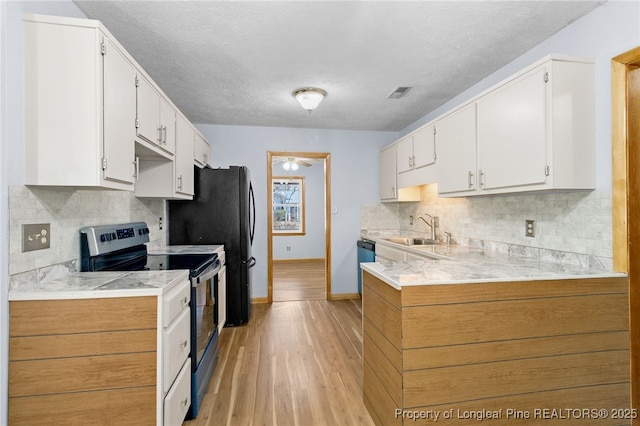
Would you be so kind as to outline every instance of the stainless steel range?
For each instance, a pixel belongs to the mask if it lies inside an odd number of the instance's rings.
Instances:
[[[216,253],[197,254],[187,253],[148,254],[146,244],[149,240],[149,227],[143,222],[85,227],[80,229],[81,260],[81,271],[140,271],[175,270],[182,269],[189,270],[191,285],[191,349],[190,353],[192,369],[192,402],[187,418],[196,418],[209,382],[219,357],[218,326],[218,285],[217,275],[220,270],[220,261]]]

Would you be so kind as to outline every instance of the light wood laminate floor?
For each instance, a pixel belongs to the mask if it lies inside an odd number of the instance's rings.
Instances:
[[[254,305],[249,323],[243,326],[223,329],[221,337],[220,357],[197,419],[185,422],[185,426],[244,425],[303,425],[307,426],[342,425],[374,425],[362,401],[362,349],[361,300],[343,300],[337,301],[313,300]]]
[[[311,300],[322,299],[326,298],[325,262],[324,259],[305,259],[307,260],[275,261],[273,264],[273,301]]]

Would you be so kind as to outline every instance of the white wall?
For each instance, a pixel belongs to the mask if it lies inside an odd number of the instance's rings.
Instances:
[[[338,213],[331,217],[332,283],[332,294],[357,293],[357,269],[356,242],[359,237],[360,217],[360,204],[378,202],[378,151],[397,137],[397,132],[373,132],[237,126],[196,125],[212,146],[212,162],[214,167],[225,167],[231,165],[245,165],[250,169],[256,198],[257,213],[253,255],[258,261],[253,274],[253,297],[267,297],[267,222],[269,189],[266,182],[267,168],[267,151],[326,152],[331,153],[331,205],[338,207]]]
[[[304,235],[283,235],[273,234],[273,260],[298,259],[317,259],[325,257],[325,248],[324,185],[324,163],[320,161],[308,167],[302,166],[296,171],[284,171],[281,163],[275,164],[272,169],[272,177],[285,177],[292,176],[304,178],[304,209],[305,231]],[[289,245],[290,251],[286,250]]]

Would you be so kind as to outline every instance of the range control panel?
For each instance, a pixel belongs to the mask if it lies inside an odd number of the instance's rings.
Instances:
[[[145,222],[136,222],[124,224],[95,226],[84,227],[80,229],[81,238],[86,245],[90,256],[94,256],[119,250],[134,247],[149,242],[149,228]]]

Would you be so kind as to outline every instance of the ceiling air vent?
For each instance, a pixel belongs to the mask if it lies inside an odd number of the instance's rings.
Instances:
[[[406,87],[400,86],[396,88],[387,96],[387,98],[392,99],[397,99],[402,97],[412,88],[410,87]]]

